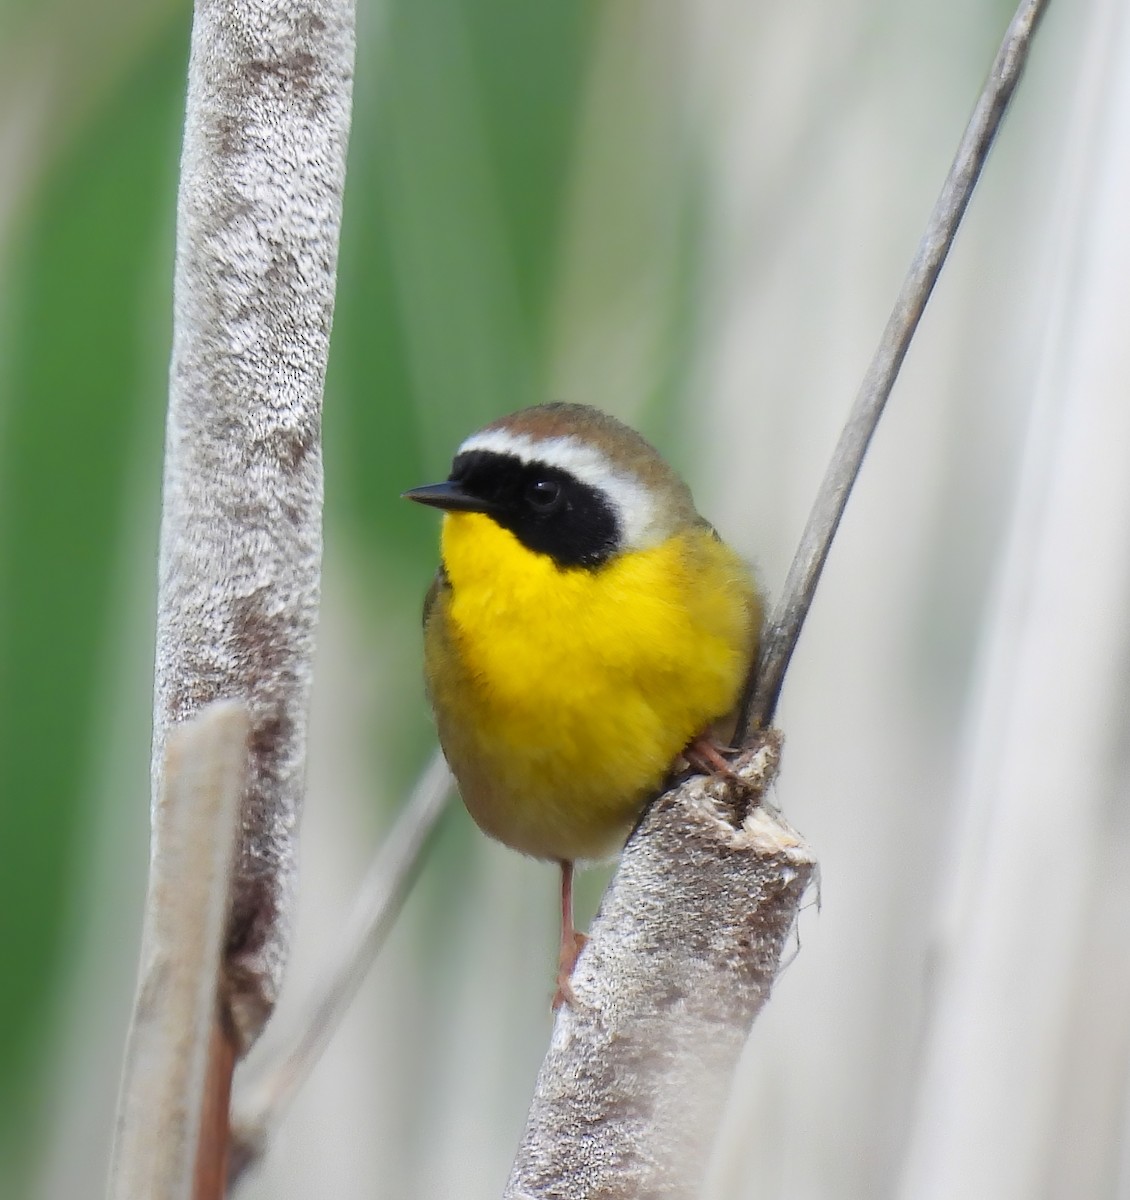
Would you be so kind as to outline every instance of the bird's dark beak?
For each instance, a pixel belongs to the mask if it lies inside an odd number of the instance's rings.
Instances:
[[[443,482],[414,488],[403,493],[402,497],[426,505],[450,511],[486,512],[491,507],[487,502],[464,491],[458,481],[448,480]]]

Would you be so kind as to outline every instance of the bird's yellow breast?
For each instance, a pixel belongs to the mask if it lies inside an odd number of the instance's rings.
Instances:
[[[733,709],[755,647],[761,612],[750,573],[737,555],[705,528],[694,527],[650,549],[619,554],[597,569],[560,569],[549,556],[533,552],[484,515],[450,512],[443,522],[443,565],[450,586],[441,590],[426,622],[426,674],[442,743],[468,809],[488,834],[530,855],[555,859],[597,858],[615,850],[685,744]]]

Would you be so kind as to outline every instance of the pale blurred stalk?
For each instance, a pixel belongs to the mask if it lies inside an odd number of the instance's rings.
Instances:
[[[937,948],[937,973],[916,1114],[900,1194],[908,1200],[977,1196],[1014,1200],[1040,1195],[1113,1195],[1117,1142],[1092,1147],[1088,1163],[1062,1134],[1069,1114],[1064,1098],[1086,1024],[1107,1014],[1108,1069],[1125,1080],[1126,1019],[1110,1015],[1099,994],[1112,984],[1108,969],[1084,957],[1104,879],[1105,827],[1120,790],[1120,757],[1125,747],[1130,596],[1130,422],[1127,314],[1130,310],[1130,159],[1130,25],[1124,5],[1104,1],[1093,6],[1080,94],[1075,100],[1064,198],[1049,236],[1058,242],[1058,257],[1041,293],[1047,297],[1046,346],[1020,484],[981,654],[968,738],[970,763],[953,836],[948,892]],[[1116,1139],[1118,1113],[1095,1114]]]

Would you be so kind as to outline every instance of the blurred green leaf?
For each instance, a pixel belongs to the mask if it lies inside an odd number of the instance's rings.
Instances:
[[[153,388],[145,366],[168,351],[142,341],[153,327],[151,282],[159,265],[171,276],[171,237],[188,26],[181,16],[89,120],[34,196],[17,236],[6,301],[10,354],[1,380],[6,418],[0,453],[0,579],[4,591],[0,629],[0,943],[5,951],[0,986],[0,1128],[14,1115],[27,1118],[24,1088],[51,1010],[48,1000],[65,957],[64,933],[74,879],[88,830],[90,731],[98,700],[104,640],[123,533],[127,487],[139,450],[158,461],[165,396]]]
[[[443,472],[459,439],[490,418],[539,400],[537,381],[558,241],[562,189],[569,166],[589,28],[584,5],[568,0],[525,6],[457,0],[394,4],[360,46],[327,413],[330,511],[351,521],[371,548],[413,555],[419,572],[434,556],[434,539],[421,535],[420,515],[397,501],[398,492]]]

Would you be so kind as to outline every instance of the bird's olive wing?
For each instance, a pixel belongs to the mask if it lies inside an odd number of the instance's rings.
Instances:
[[[441,563],[438,569],[436,575],[425,596],[422,613],[422,624],[426,626],[434,605],[442,593],[450,591],[451,585],[444,567]]]

